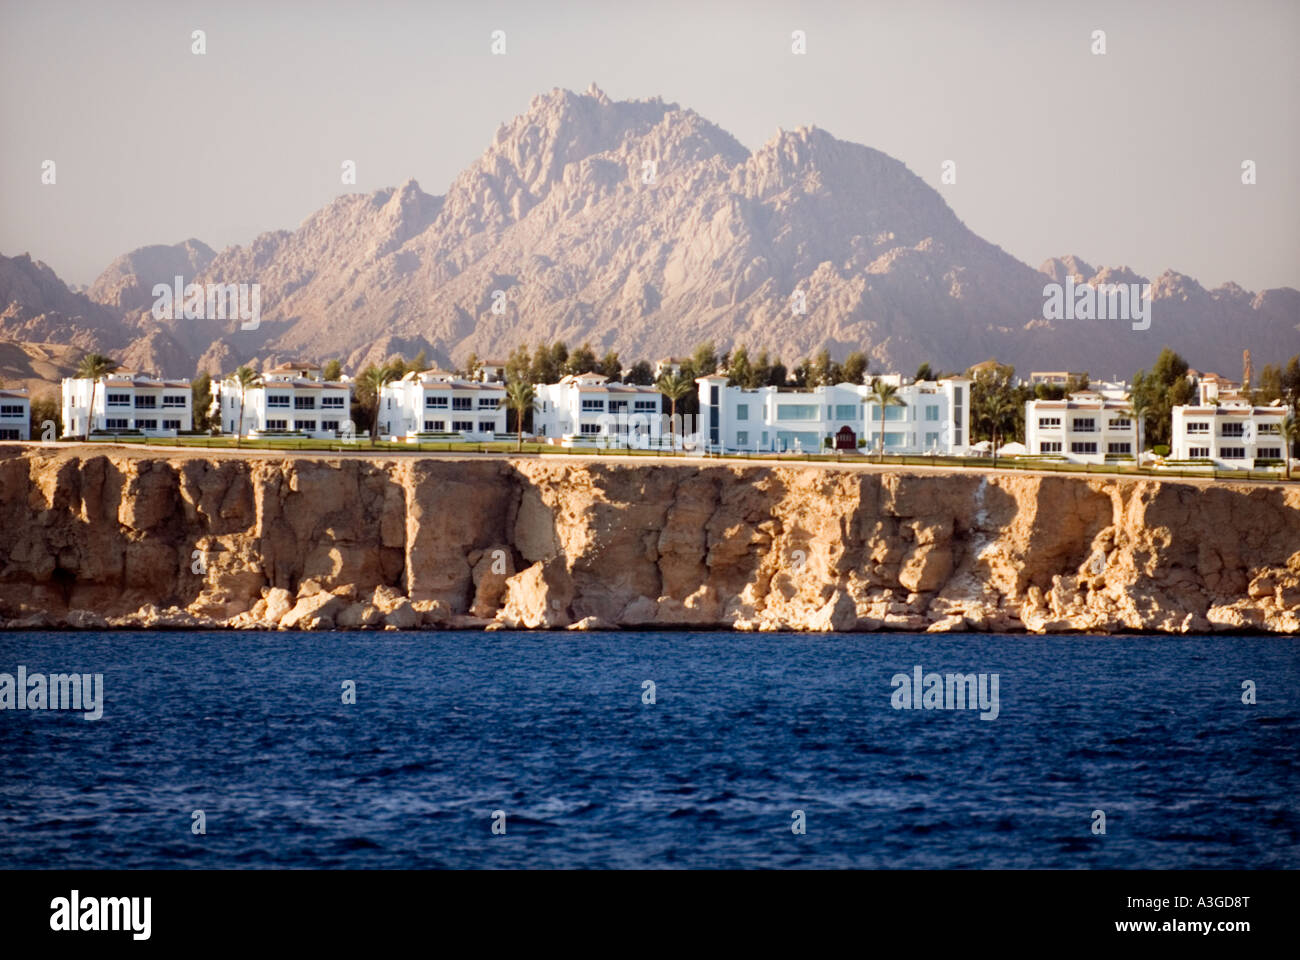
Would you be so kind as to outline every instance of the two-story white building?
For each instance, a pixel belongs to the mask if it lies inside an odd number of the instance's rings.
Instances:
[[[1109,398],[1097,392],[1084,391],[1061,400],[1034,400],[1026,402],[1025,417],[1026,449],[1030,455],[1058,456],[1075,463],[1104,463],[1130,457],[1135,458],[1139,455],[1137,426],[1127,399]]]
[[[602,445],[641,447],[660,444],[674,433],[663,415],[667,403],[656,387],[612,382],[603,374],[588,372],[564,377],[557,383],[533,385],[537,400],[533,416],[535,436],[565,443],[586,442]]]
[[[27,389],[11,388],[0,388],[0,441],[26,441],[30,439],[30,398]]]
[[[1284,404],[1253,406],[1242,401],[1173,406],[1172,410],[1171,455],[1174,460],[1207,460],[1222,468],[1249,469],[1259,465],[1259,461],[1281,461],[1285,454],[1281,426],[1288,409]]]
[[[254,437],[294,434],[319,439],[332,439],[350,432],[351,385],[348,380],[328,381],[322,379],[320,366],[309,363],[284,363],[262,374],[259,382],[242,390],[233,375],[213,384],[210,414],[224,434]]]
[[[435,370],[408,373],[400,380],[385,384],[381,391],[377,435],[415,442],[423,436],[457,434],[464,440],[482,441],[507,432],[507,409],[504,403],[506,393],[505,384],[497,381],[464,380],[451,371]]]
[[[174,437],[193,428],[191,383],[187,380],[166,380],[135,373],[115,372],[94,380],[87,378],[64,378],[60,389],[64,436],[77,437],[98,434],[138,433],[152,437]]]
[[[698,377],[700,417],[699,428],[705,443],[718,450],[741,452],[817,452],[826,448],[874,451],[883,435],[883,451],[888,454],[920,454],[963,455],[970,449],[970,379],[962,377],[904,383],[898,375],[880,376],[881,381],[897,387],[902,405],[885,406],[883,416],[878,403],[865,403],[872,395],[871,385],[843,383],[803,391],[770,386],[751,389],[728,385],[725,374]]]

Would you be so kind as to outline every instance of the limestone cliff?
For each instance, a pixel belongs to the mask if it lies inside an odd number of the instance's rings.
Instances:
[[[1131,478],[928,472],[814,465],[543,459],[193,455],[149,455],[146,451],[56,452],[0,446],[0,624],[8,627],[193,626],[306,629],[373,627],[699,627],[747,630],[926,630],[1202,632],[1216,629],[1300,633],[1300,488]]]

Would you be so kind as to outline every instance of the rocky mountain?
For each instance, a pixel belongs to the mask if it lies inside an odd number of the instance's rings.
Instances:
[[[276,231],[216,254],[194,239],[172,247],[149,247],[120,258],[91,286],[90,297],[118,320],[104,323],[103,343],[168,365],[167,373],[184,374],[303,355],[363,364],[396,344],[434,358],[501,357],[517,344],[556,338],[618,351],[628,360],[685,352],[702,339],[769,349],[790,363],[826,347],[838,356],[865,349],[875,369],[910,371],[923,361],[956,370],[993,355],[1022,369],[1086,368],[1096,376],[1129,375],[1169,344],[1199,367],[1233,370],[1246,346],[1257,356],[1290,355],[1300,348],[1300,291],[1288,288],[1252,293],[1231,283],[1209,291],[1173,270],[1151,280],[1154,300],[1150,330],[1133,331],[1128,320],[1045,320],[1043,284],[1065,280],[1147,283],[1127,268],[1094,268],[1076,257],[1053,258],[1037,271],[967,229],[938,192],[888,155],[811,128],[779,132],[754,152],[691,110],[660,100],[612,101],[594,86],[582,95],[559,89],[533,99],[525,113],[500,126],[487,150],[452,182],[444,196],[428,195],[412,180],[396,188],[342,196],[290,231]],[[155,321],[146,315],[152,284],[179,274],[203,282],[261,284],[261,324],[248,332],[231,320]],[[10,301],[0,268],[0,304]]]
[[[77,347],[83,351],[122,348],[131,340],[131,332],[121,313],[115,309],[92,301],[84,293],[72,293],[49,266],[25,254],[17,257],[0,257],[0,340],[37,343],[52,343]]]
[[[217,255],[208,246],[195,239],[189,239],[182,243],[169,246],[153,245],[137,249],[116,259],[96,280],[89,289],[88,296],[95,301],[127,311],[149,311],[155,299],[151,291],[156,283],[172,284],[176,276],[191,278],[208,266]]]

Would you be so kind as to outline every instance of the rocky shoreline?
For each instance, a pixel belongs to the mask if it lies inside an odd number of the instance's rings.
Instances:
[[[197,455],[3,448],[0,465],[0,629],[708,629],[748,631],[944,631],[1157,633],[1254,632],[1300,634],[1300,486],[1205,483],[1152,478],[852,469],[825,464],[765,465],[719,462],[652,463],[534,459]]]

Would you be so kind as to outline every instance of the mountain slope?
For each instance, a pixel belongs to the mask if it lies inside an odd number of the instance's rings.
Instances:
[[[872,368],[909,371],[923,361],[954,370],[994,355],[1021,368],[1085,368],[1098,376],[1129,375],[1171,344],[1198,366],[1232,369],[1245,346],[1259,356],[1289,355],[1300,348],[1300,292],[1290,288],[1252,293],[1231,284],[1210,291],[1172,270],[1154,279],[1152,328],[1134,332],[1128,320],[1044,320],[1044,285],[1071,276],[1096,282],[1146,282],[1124,268],[1099,270],[1075,257],[1049,260],[1037,271],[967,229],[938,192],[889,156],[810,127],[780,132],[752,153],[698,113],[661,100],[612,101],[594,86],[582,95],[559,89],[533,99],[525,113],[500,127],[487,150],[452,182],[444,196],[427,195],[413,180],[391,189],[339,197],[291,231],[271,232],[215,255],[197,241],[120,257],[90,289],[97,300],[135,318],[123,322],[128,339],[153,338],[141,354],[220,370],[239,362],[303,355],[363,360],[395,343],[425,346],[431,357],[502,356],[517,344],[559,338],[650,360],[713,338],[723,349],[742,342],[793,362],[826,346],[837,356],[861,348],[873,356]],[[240,331],[237,320],[142,321],[142,292],[175,271],[203,282],[261,284],[262,320],[258,330]],[[807,312],[791,309],[801,297]]]

